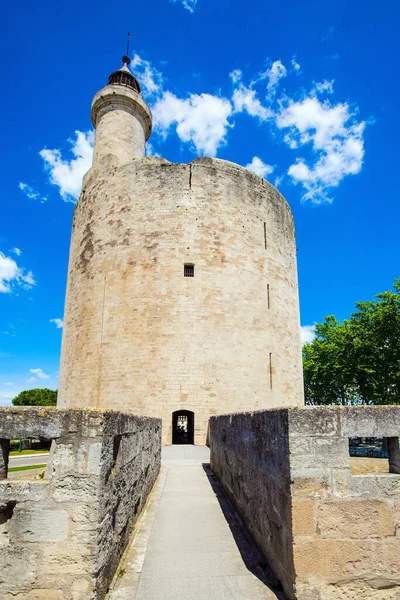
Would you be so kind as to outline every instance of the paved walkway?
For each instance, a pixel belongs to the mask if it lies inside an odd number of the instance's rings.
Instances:
[[[281,596],[274,594],[262,581],[264,575],[259,563],[261,559],[209,469],[209,451],[206,447],[183,446],[171,446],[163,449],[163,464],[161,474],[138,524],[135,535],[109,596],[109,600],[275,600]]]

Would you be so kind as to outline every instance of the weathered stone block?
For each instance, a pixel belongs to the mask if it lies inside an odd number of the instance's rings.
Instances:
[[[292,506],[292,519],[293,535],[316,535],[316,521],[315,514],[317,506],[314,500],[294,500]]]
[[[334,577],[342,577],[351,575],[357,577],[368,574],[385,572],[382,545],[379,540],[337,540],[317,538],[310,539],[298,537],[294,545],[294,564],[296,575],[300,580],[318,577],[328,579]]]
[[[359,539],[373,537],[391,536],[395,535],[395,524],[393,512],[389,505],[385,501],[369,500],[361,500],[357,499],[351,500],[337,499],[332,501],[325,501],[320,503],[317,513],[317,520],[319,533],[322,537],[343,538],[355,538]]]
[[[67,539],[68,533],[68,514],[66,510],[61,509],[54,503],[51,507],[40,504],[37,506],[30,506],[26,508],[22,505],[18,505],[14,512],[11,531],[11,543],[36,542],[61,542]]]

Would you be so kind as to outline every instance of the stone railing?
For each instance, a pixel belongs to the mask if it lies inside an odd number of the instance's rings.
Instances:
[[[134,524],[159,472],[161,449],[161,420],[108,411],[82,410],[60,410],[53,408],[0,408],[0,596],[2,600],[34,599],[47,600],[101,600],[105,595],[133,529]],[[9,439],[41,438],[53,441],[49,464],[44,479],[19,480],[7,479],[8,450]]]
[[[400,422],[400,407],[321,407],[273,410],[213,417],[210,422],[211,467],[237,508],[290,600],[393,600],[400,597],[400,475],[395,473],[352,475],[349,448],[349,437],[388,437],[392,472],[398,469]]]

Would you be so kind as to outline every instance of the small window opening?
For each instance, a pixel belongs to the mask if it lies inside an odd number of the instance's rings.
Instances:
[[[184,277],[194,277],[194,264],[184,264]]]
[[[23,438],[21,439],[0,439],[0,479],[6,479],[11,472],[14,479],[19,479],[19,472],[23,472],[23,478],[27,479],[44,478],[45,470],[51,459],[51,455],[50,451],[52,440],[47,438],[33,438],[27,439]]]
[[[271,391],[273,386],[272,377],[272,353],[269,353],[269,370],[270,386]]]
[[[267,235],[266,226],[266,222],[264,222],[264,241],[265,249],[267,249]]]
[[[270,308],[270,286],[271,285],[267,284],[267,304],[269,310]]]
[[[367,437],[361,436],[359,437],[353,437],[349,438],[349,448],[351,472],[352,475],[359,475],[374,474],[378,475],[391,473],[400,474],[400,458],[399,437]]]

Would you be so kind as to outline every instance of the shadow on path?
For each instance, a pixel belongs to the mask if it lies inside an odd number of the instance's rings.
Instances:
[[[219,503],[224,516],[229,526],[239,551],[247,569],[256,577],[272,592],[273,592],[278,600],[287,600],[287,596],[283,592],[281,584],[275,576],[258,549],[248,529],[241,519],[234,506],[225,493],[222,487],[213,473],[209,463],[201,463],[215,495]]]

